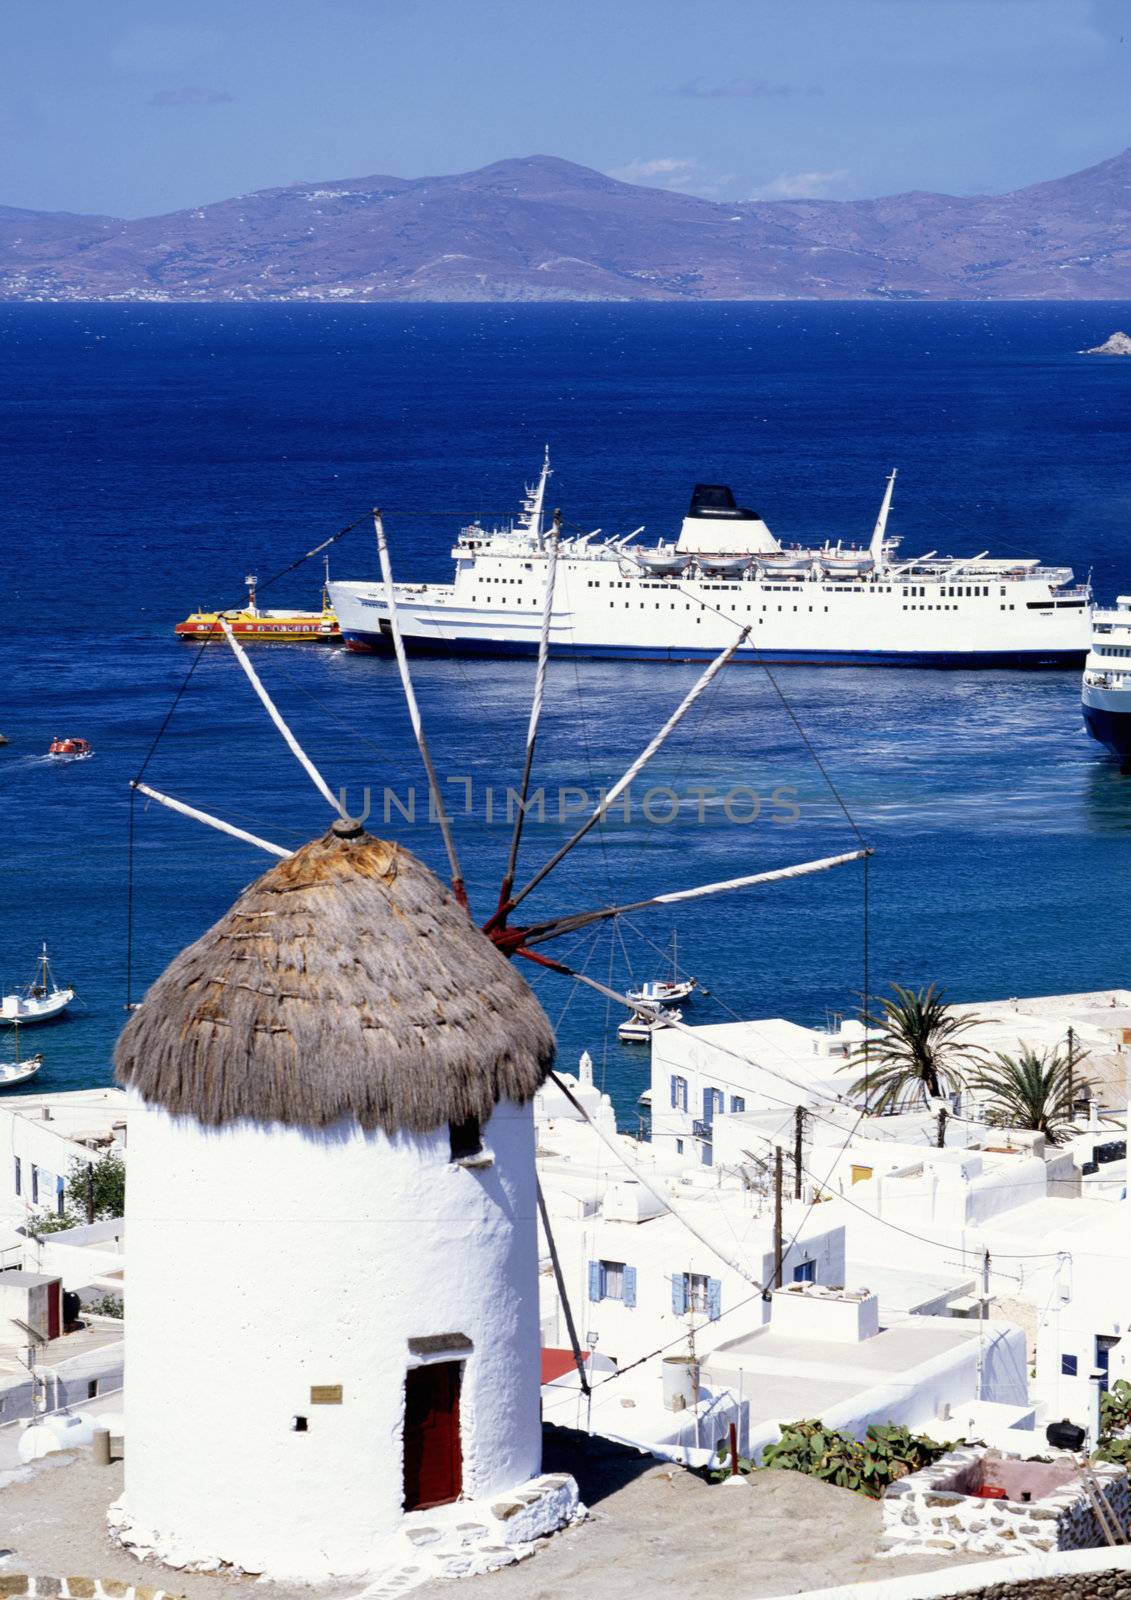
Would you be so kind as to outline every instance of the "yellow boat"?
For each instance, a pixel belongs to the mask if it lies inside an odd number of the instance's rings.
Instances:
[[[262,610],[257,606],[256,575],[248,575],[246,579],[249,595],[246,607],[220,612],[197,611],[175,626],[175,635],[186,641],[200,643],[224,639],[221,618],[229,624],[236,639],[242,642],[315,642],[340,640],[341,633],[336,616],[331,607],[327,586],[322,587],[322,611]]]

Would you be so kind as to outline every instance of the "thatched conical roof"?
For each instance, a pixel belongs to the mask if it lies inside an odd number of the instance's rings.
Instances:
[[[146,1101],[212,1126],[245,1118],[314,1128],[353,1117],[365,1128],[421,1133],[474,1116],[485,1122],[499,1099],[525,1103],[545,1080],[555,1048],[549,1022],[532,991],[434,875],[406,850],[338,822],[331,831],[263,874],[207,933],[176,956],[121,1034],[115,1057],[117,1081],[137,1089]]]

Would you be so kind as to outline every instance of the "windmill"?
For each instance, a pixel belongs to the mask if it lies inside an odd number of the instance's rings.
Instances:
[[[584,985],[633,1013],[637,1006],[626,995],[545,952],[544,945],[597,923],[611,922],[654,907],[666,907],[820,873],[860,861],[866,863],[872,852],[857,833],[857,849],[764,871],[676,889],[624,903],[556,913],[533,920],[517,919],[516,913],[607,814],[657,754],[747,640],[751,629],[735,622],[735,637],[706,667],[660,727],[574,831],[525,881],[519,882],[518,867],[545,695],[558,554],[562,522],[557,510],[547,540],[546,578],[536,666],[514,819],[496,905],[479,927],[504,955],[527,961]],[[380,571],[388,604],[389,629],[413,736],[427,779],[431,810],[441,833],[453,894],[473,916],[452,821],[446,809],[417,699],[399,621],[397,598],[383,516],[376,508],[373,517]],[[279,734],[324,801],[339,816],[346,815],[339,799],[286,723],[227,620],[221,616],[220,625],[234,656]],[[130,789],[169,809],[280,858],[293,852],[147,784],[138,775]],[[668,1024],[680,1032],[693,1033],[689,1025],[674,1019]]]

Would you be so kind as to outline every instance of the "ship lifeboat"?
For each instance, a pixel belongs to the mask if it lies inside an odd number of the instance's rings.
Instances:
[[[79,759],[91,756],[93,752],[91,745],[86,739],[73,737],[63,738],[55,737],[49,747],[49,754],[54,757]]]
[[[808,551],[786,551],[779,554],[760,556],[756,558],[757,569],[762,576],[771,578],[776,575],[788,575],[792,576],[809,572],[813,566],[814,554]]]
[[[697,564],[702,574],[716,577],[729,576],[736,576],[743,572],[751,563],[752,558],[749,553],[738,555],[698,555]]]
[[[817,559],[828,576],[854,576],[871,569],[873,563],[870,551],[854,549],[842,550],[839,546],[834,548],[827,546],[817,553]]]
[[[657,576],[673,575],[682,572],[689,564],[690,557],[677,551],[674,545],[659,544],[653,549],[644,549],[635,551],[630,559],[635,569],[643,571],[646,575]]]

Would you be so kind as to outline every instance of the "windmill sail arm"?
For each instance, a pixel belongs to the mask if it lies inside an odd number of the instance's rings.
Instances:
[[[512,890],[525,817],[526,804],[543,703],[561,528],[561,512],[556,510],[548,543],[547,567],[542,620],[534,688],[528,726],[523,770],[507,864],[499,898],[500,912],[505,921],[505,909]]]
[[[522,901],[561,861],[603,817],[649,762],[718,674],[749,636],[750,630],[747,626],[709,665],[659,731],[616,783],[603,796],[595,810],[577,830],[512,898],[500,908],[485,926],[484,931],[489,933],[505,919],[505,915]]]
[[[341,814],[341,806],[322,776],[306,754],[278,710],[251,663],[245,651],[236,638],[229,622],[221,615],[219,624],[236,658],[273,723],[280,733],[283,739],[318,791],[336,813]]]
[[[871,849],[864,848],[856,851],[750,875],[724,880],[658,895],[637,902],[611,907],[599,908],[565,917],[525,930],[523,941],[524,945],[535,945],[577,930],[589,924],[661,905],[668,905],[804,876],[832,869],[872,855]]]
[[[425,770],[432,800],[448,858],[454,894],[461,905],[467,906],[465,885],[456,845],[425,735],[401,633],[397,600],[382,517],[376,508],[373,513],[380,567],[389,615],[389,621],[399,673],[415,739]]]
[[[159,791],[139,780],[132,780],[131,788],[171,810],[204,824],[280,858],[288,858],[294,853],[224,821],[211,814],[189,805]]]

